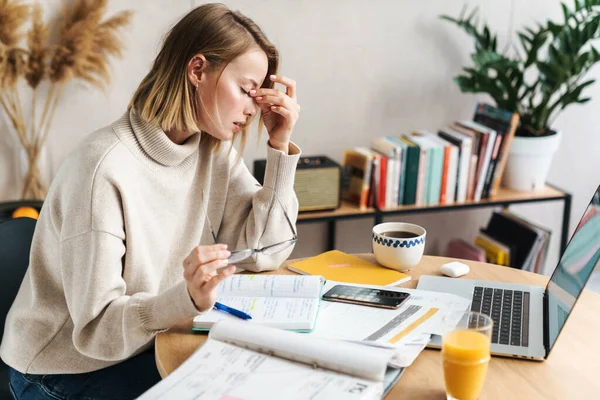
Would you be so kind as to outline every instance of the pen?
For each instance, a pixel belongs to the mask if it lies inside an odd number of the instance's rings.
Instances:
[[[241,311],[225,305],[221,303],[217,302],[216,302],[214,306],[215,309],[225,312],[242,319],[247,320],[252,319],[252,317],[248,314]]]

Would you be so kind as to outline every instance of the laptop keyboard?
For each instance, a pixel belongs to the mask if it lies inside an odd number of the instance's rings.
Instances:
[[[476,311],[481,312],[491,317],[494,322],[492,337],[492,343],[517,346],[528,347],[529,341],[529,308],[530,292],[507,290],[476,286],[473,293],[471,311]]]

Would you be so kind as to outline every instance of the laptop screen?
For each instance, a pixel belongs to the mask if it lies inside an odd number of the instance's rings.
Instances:
[[[585,211],[583,216],[551,277],[546,289],[547,299],[547,321],[548,353],[552,348],[572,309],[592,273],[600,262],[600,187],[598,187]]]

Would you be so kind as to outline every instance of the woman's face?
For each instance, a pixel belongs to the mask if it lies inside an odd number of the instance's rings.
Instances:
[[[198,117],[201,129],[219,140],[231,140],[235,133],[240,132],[250,117],[256,114],[258,107],[248,92],[252,89],[259,89],[266,76],[268,69],[268,60],[266,55],[259,47],[250,50],[231,61],[223,70],[219,79],[219,70],[209,70],[206,74],[206,79],[201,79],[198,88],[198,93],[200,104]]]

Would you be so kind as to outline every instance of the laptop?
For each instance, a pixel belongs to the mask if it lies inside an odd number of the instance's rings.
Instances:
[[[545,288],[536,286],[431,276],[420,276],[417,289],[452,293],[471,299],[471,310],[481,312],[491,316],[494,321],[492,337],[491,353],[496,355],[537,360],[543,360],[547,358],[586,284],[600,260],[600,185],[595,192],[548,283]],[[441,348],[441,336],[433,335],[429,347]]]

